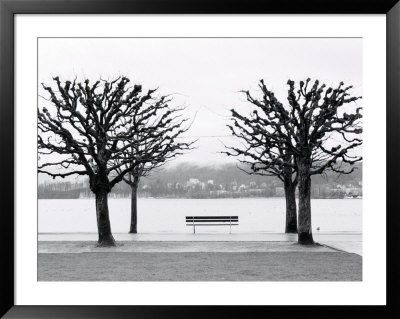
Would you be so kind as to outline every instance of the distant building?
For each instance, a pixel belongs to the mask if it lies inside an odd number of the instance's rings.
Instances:
[[[361,188],[355,187],[346,187],[345,191],[346,195],[355,196],[363,195],[362,194]]]
[[[190,178],[188,182],[190,184],[194,184],[195,185],[200,183],[199,179],[194,178]]]
[[[187,187],[191,188],[193,189],[197,187],[195,186],[200,186],[201,188],[201,184],[199,180],[199,179],[194,178],[190,178],[188,182],[186,183]]]
[[[182,187],[182,186],[178,181],[175,185],[175,189],[181,189]]]

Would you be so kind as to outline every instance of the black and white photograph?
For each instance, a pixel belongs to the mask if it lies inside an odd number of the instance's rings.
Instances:
[[[137,281],[255,282],[278,281],[363,282],[363,39],[359,37],[95,37],[38,37],[37,42],[37,239],[37,278],[38,282]]]
[[[0,106],[2,206],[1,318],[162,318],[295,317],[353,318],[365,315],[380,318],[399,317],[396,290],[398,279],[398,181],[400,177],[398,138],[400,134],[399,0],[298,2],[252,1],[244,3],[210,1],[64,0],[0,0]]]

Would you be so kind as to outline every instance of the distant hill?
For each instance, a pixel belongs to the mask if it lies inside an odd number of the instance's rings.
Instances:
[[[236,180],[238,184],[247,184],[251,182],[255,182],[259,184],[263,182],[270,183],[281,183],[278,178],[244,173],[236,164],[227,164],[220,166],[202,166],[185,163],[173,168],[163,168],[154,173],[148,178],[143,179],[143,182],[158,179],[161,181],[173,181],[181,183],[185,182],[190,178],[196,178],[202,181],[206,181],[211,179],[218,184],[225,184]],[[332,172],[328,172],[322,175],[316,175],[312,177],[313,184],[342,184],[361,181],[362,179],[362,164],[357,162],[355,171],[351,174],[347,175]]]
[[[204,198],[215,197],[240,197],[259,196],[263,197],[276,196],[281,196],[282,182],[276,177],[247,174],[235,164],[227,164],[218,166],[204,165],[197,165],[189,163],[185,163],[172,167],[160,168],[152,172],[150,176],[143,178],[139,185],[139,196],[170,197]],[[79,183],[67,182],[46,182],[38,186],[38,199],[92,197],[87,180]],[[349,175],[327,172],[322,175],[312,176],[312,184],[314,188],[318,188],[317,196],[321,196],[321,188],[329,190],[322,193],[329,197],[332,189],[339,185],[356,185],[361,188],[362,180],[362,163],[357,163],[355,171]],[[125,197],[130,195],[130,187],[121,181],[112,191],[111,196]]]

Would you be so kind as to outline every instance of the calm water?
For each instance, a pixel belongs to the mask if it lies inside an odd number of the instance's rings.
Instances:
[[[283,198],[252,198],[230,199],[166,199],[138,198],[138,231],[144,233],[170,232],[175,233],[192,233],[192,228],[185,225],[185,215],[239,215],[240,226],[235,226],[233,232],[238,233],[267,232],[284,232],[285,202]],[[54,232],[96,232],[95,204],[94,199],[59,199],[55,200],[39,200],[39,233]],[[319,227],[321,232],[351,231],[362,232],[362,200],[356,199],[314,199],[312,203],[312,222],[313,230]],[[130,214],[130,199],[109,199],[109,206],[112,231],[116,233],[125,233],[129,230]],[[204,227],[197,231],[206,232],[227,232],[227,227]]]

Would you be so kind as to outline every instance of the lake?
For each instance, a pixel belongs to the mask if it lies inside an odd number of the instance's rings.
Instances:
[[[138,232],[145,233],[192,233],[192,227],[186,227],[185,216],[192,215],[239,215],[239,226],[233,227],[233,233],[284,232],[285,216],[285,198],[249,198],[227,199],[170,199],[138,198]],[[38,228],[39,233],[97,232],[94,199],[40,199],[39,204]],[[321,232],[362,232],[362,199],[312,199],[312,226],[314,232],[318,226]],[[130,199],[121,199],[109,198],[109,205],[111,224],[113,233],[125,233],[129,231],[130,215]],[[209,227],[205,226],[196,230],[200,232],[227,232],[227,227]]]

